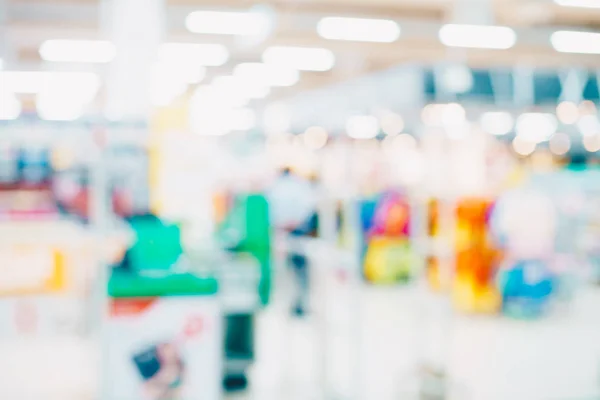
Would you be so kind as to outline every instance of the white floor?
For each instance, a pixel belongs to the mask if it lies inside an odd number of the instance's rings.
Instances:
[[[317,288],[314,296],[316,312],[304,320],[289,318],[289,299],[292,289],[284,284],[273,305],[260,316],[257,337],[258,359],[251,372],[252,385],[249,392],[231,398],[247,400],[381,400],[414,399],[423,363],[446,363],[452,382],[450,399],[469,400],[600,400],[600,289],[581,289],[570,306],[543,320],[531,322],[515,321],[499,317],[476,317],[454,316],[446,300],[429,295],[415,286],[408,288],[378,288],[361,286],[354,290],[351,283],[336,276]],[[14,340],[0,339],[0,400],[93,400],[97,382],[98,355],[93,340]]]

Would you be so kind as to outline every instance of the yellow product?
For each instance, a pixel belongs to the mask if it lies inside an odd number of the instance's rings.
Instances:
[[[408,279],[417,262],[416,257],[411,250],[408,240],[402,239],[383,237],[374,237],[369,240],[368,247],[365,257],[365,276],[369,281],[377,283],[393,283]]]

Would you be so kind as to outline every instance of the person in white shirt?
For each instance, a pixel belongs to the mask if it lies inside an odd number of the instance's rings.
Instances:
[[[285,231],[292,236],[308,236],[316,234],[317,224],[317,192],[314,183],[295,174],[289,168],[285,168],[267,194],[270,206],[271,220],[276,229]],[[304,316],[308,305],[309,279],[309,264],[306,255],[292,251],[288,255],[288,263],[294,270],[298,285],[298,296],[293,307],[293,313],[298,316]]]

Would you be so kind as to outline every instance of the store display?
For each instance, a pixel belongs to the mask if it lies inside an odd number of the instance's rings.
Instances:
[[[144,281],[139,283],[136,276],[114,274],[108,288],[111,298],[110,313],[105,340],[109,343],[104,373],[108,375],[107,399],[114,400],[128,398],[146,400],[220,399],[221,363],[222,357],[221,348],[222,338],[221,315],[215,295],[217,286],[214,280],[201,280],[191,275],[169,276],[163,279],[138,278]]]

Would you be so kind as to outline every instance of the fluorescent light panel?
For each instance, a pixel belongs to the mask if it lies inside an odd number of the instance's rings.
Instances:
[[[516,133],[519,139],[535,143],[540,143],[549,140],[554,133],[556,133],[558,126],[558,122],[556,117],[554,114],[544,113],[524,113],[519,116],[516,122]]]
[[[289,67],[278,65],[272,65],[261,63],[243,63],[236,66],[234,69],[233,75],[237,78],[255,81],[265,86],[288,87],[295,85],[299,81],[300,75],[299,71]]]
[[[497,111],[495,112],[487,112],[482,115],[480,121],[482,129],[487,132],[491,134],[496,136],[500,136],[505,135],[511,132],[514,126],[514,118],[509,112]]]
[[[320,20],[317,26],[317,31],[320,36],[326,39],[335,40],[373,42],[391,43],[395,41],[399,38],[401,33],[400,26],[395,22],[391,20],[336,17],[327,17]]]
[[[440,41],[445,45],[451,47],[473,48],[492,49],[509,49],[515,45],[517,38],[516,33],[511,28],[498,26],[478,25],[469,25],[449,24],[442,27],[439,32]]]
[[[116,48],[111,42],[105,41],[81,40],[70,40],[54,39],[43,42],[39,50],[39,54],[43,60],[53,62],[78,63],[108,63],[113,60],[116,55]]]
[[[100,85],[100,80],[97,74],[89,72],[70,72],[48,71],[0,71],[0,88],[13,93],[19,93],[28,94],[37,93],[47,88],[61,87],[65,90],[70,89],[76,90],[79,92],[90,92],[98,89]]]
[[[259,35],[267,31],[270,27],[270,21],[265,15],[254,12],[236,12],[214,11],[196,11],[189,14],[186,20],[186,28],[193,33],[206,34],[237,35]]]
[[[283,66],[300,70],[321,72],[331,70],[335,64],[335,57],[332,51],[324,48],[296,47],[274,46],[266,49],[262,58],[264,63],[274,65]]]
[[[373,116],[368,116],[354,116],[348,119],[346,126],[347,133],[349,137],[356,139],[368,139],[375,138],[379,132],[379,122],[377,118]]]
[[[214,79],[211,85],[219,91],[232,98],[239,96],[248,99],[261,99],[267,97],[270,92],[270,87],[266,86],[259,82],[249,79],[240,78],[233,76],[221,76]]]
[[[18,118],[21,112],[22,108],[21,102],[17,99],[13,93],[7,92],[0,92],[0,120],[13,120]]]
[[[229,60],[229,51],[225,46],[218,44],[183,43],[165,43],[159,47],[159,59],[164,62],[173,62],[193,64],[197,66],[222,66]]]
[[[555,3],[561,6],[568,7],[581,8],[596,9],[600,9],[600,1],[596,0],[555,0]]]
[[[551,35],[551,41],[552,45],[556,51],[564,53],[595,54],[600,54],[600,33],[588,32],[566,31],[557,31]]]

